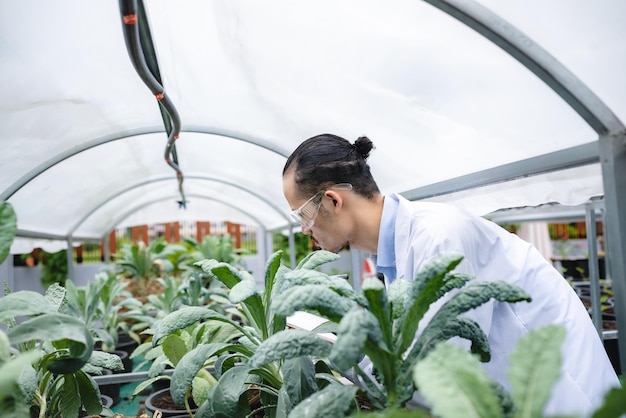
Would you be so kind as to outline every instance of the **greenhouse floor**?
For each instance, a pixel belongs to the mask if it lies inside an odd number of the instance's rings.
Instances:
[[[116,418],[120,416],[127,417],[140,417],[146,410],[144,404],[147,395],[136,396],[134,399],[130,399],[132,394],[140,382],[132,382],[130,383],[122,384],[120,388],[120,401],[110,409],[117,415]]]

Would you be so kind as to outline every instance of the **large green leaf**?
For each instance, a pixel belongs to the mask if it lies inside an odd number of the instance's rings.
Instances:
[[[18,380],[25,368],[30,367],[30,364],[41,357],[42,352],[38,351],[32,351],[24,353],[0,365],[0,402],[6,396],[8,396],[14,392],[18,385]]]
[[[26,321],[21,323],[16,327],[8,331],[9,340],[13,343],[25,342],[33,340],[48,341],[73,340],[86,346],[90,339],[89,333],[82,321],[74,317],[68,315],[55,313],[48,313],[37,317],[31,318]]]
[[[561,347],[565,339],[566,333],[564,327],[559,325],[551,325],[533,330],[519,340],[515,350],[510,356],[508,376],[512,390],[512,395],[517,417],[538,417],[543,416],[543,408],[550,397],[552,388],[560,376],[561,364]]]
[[[2,264],[7,257],[10,251],[10,248],[13,242],[17,229],[17,218],[14,210],[11,204],[7,202],[0,202],[0,264]]]
[[[211,397],[211,404],[215,418],[222,418],[245,417],[248,411],[247,404],[240,401],[242,395],[248,387],[247,383],[251,378],[246,367],[233,367],[224,373],[212,391]]]
[[[198,322],[203,320],[219,318],[222,319],[227,319],[223,316],[205,307],[188,306],[173,312],[167,315],[155,324],[154,329],[154,333],[152,341],[152,346],[157,346],[163,338],[172,333],[185,328]]]
[[[27,403],[32,403],[34,399],[38,389],[38,372],[33,368],[31,364],[27,364],[22,371],[18,379],[18,383],[20,391],[24,398]],[[22,353],[18,358],[20,358],[26,353]],[[33,352],[26,352],[31,353]]]
[[[502,410],[494,393],[491,388],[491,381],[477,359],[462,348],[448,343],[441,343],[415,366],[413,375],[415,384],[420,392],[431,405],[433,414],[438,417],[445,418],[481,418],[485,417],[496,418],[503,416]]]
[[[264,281],[265,287],[263,295],[263,303],[266,308],[266,316],[269,317],[269,313],[268,311],[270,303],[270,300],[274,291],[274,286],[276,282],[276,275],[281,265],[281,260],[283,252],[279,250],[272,254],[267,261],[265,266],[265,270]]]
[[[121,358],[117,354],[111,353],[106,352],[98,350],[94,350],[91,354],[91,356],[89,360],[89,364],[98,367],[106,368],[115,371],[123,371],[124,367]]]
[[[290,404],[297,404],[318,390],[315,378],[316,374],[315,366],[310,357],[304,356],[285,360],[281,370],[283,377],[283,387],[286,391],[289,399]]]
[[[278,392],[277,399],[276,413],[275,418],[287,418],[289,413],[293,407],[290,400],[285,386],[282,386]]]
[[[308,355],[319,357],[325,357],[329,354],[331,347],[330,343],[317,336],[317,334],[308,331],[300,330],[285,330],[275,334],[264,341],[250,359],[249,364],[253,367],[259,367],[272,361],[283,360]]]
[[[7,361],[11,358],[11,352],[10,350],[11,344],[8,339],[4,331],[0,329],[0,365]]]
[[[84,408],[83,408],[89,415],[98,414],[102,411],[102,405],[100,397],[100,391],[98,386],[93,379],[84,372],[80,371],[75,374],[76,381],[78,385],[80,396],[80,401]]]
[[[383,282],[377,278],[373,278],[367,277],[362,284],[362,291],[368,302],[370,311],[377,320],[382,333],[382,337],[386,345],[390,346],[393,342],[392,337],[392,326],[391,311],[389,307],[386,290]]]
[[[329,251],[323,250],[319,250],[310,253],[300,262],[296,268],[296,270],[301,269],[305,269],[312,270],[324,264],[337,260],[340,256],[337,254]]]
[[[93,350],[93,340],[89,331],[81,320],[68,315],[55,313],[48,313],[25,321],[9,331],[7,335],[12,343],[19,343],[33,341],[51,342],[57,350],[48,360],[52,360],[46,366],[50,371],[59,374],[73,373],[85,365],[89,359]]]
[[[180,336],[176,334],[170,334],[162,340],[162,344],[163,352],[170,361],[175,368],[180,360],[188,351],[188,349],[184,339]]]
[[[318,284],[330,287],[332,283],[330,277],[324,273],[313,270],[294,270],[285,272],[284,277],[277,288],[277,293],[280,294],[285,292],[295,287],[306,285],[313,285]]]
[[[81,402],[79,386],[74,374],[66,374],[63,378],[62,389],[59,391],[60,395],[60,408],[61,416],[65,418],[77,418],[81,407]]]
[[[592,418],[618,418],[626,415],[626,386],[618,388],[613,388],[606,393],[603,404],[594,412]]]
[[[47,299],[39,293],[32,291],[28,291],[24,290],[8,294],[0,298],[0,322],[5,323],[17,316],[30,316],[54,312],[53,307]]]
[[[242,272],[235,267],[225,262],[218,262],[215,260],[203,260],[195,263],[198,266],[206,273],[213,278],[222,282],[230,289],[243,280],[247,280],[242,276]]]
[[[471,342],[471,352],[478,355],[481,361],[486,362],[490,360],[490,348],[488,338],[476,322],[463,316],[460,316],[449,321],[440,333],[434,335],[431,339],[426,342],[422,340],[420,344],[415,344],[406,356],[398,379],[398,383],[400,387],[407,386],[411,380],[412,368],[416,362],[423,358],[440,343],[455,337],[465,338]]]
[[[217,379],[210,374],[206,369],[201,369],[199,375],[193,378],[191,390],[192,397],[194,401],[197,405],[205,402],[208,398],[210,393],[213,388],[217,383]]]
[[[369,311],[358,308],[347,313],[340,322],[337,331],[337,339],[332,347],[329,357],[341,371],[345,371],[357,364],[363,356],[366,342],[368,337],[373,341],[378,343],[382,342],[382,335],[376,318]]]
[[[354,398],[358,389],[357,387],[338,384],[331,384],[320,391],[315,393],[296,405],[289,415],[289,418],[314,418],[341,417],[348,416],[351,410],[356,406]]]
[[[242,302],[248,298],[258,293],[256,285],[254,281],[247,280],[243,280],[235,285],[229,292],[229,299],[233,304],[237,304]]]
[[[203,368],[210,357],[215,356],[232,347],[232,345],[221,343],[215,344],[204,344],[197,347],[187,353],[181,358],[172,375],[170,390],[173,400],[178,404],[183,404],[187,391],[191,386],[193,379],[197,375],[199,370]]]
[[[401,318],[405,311],[409,305],[410,283],[407,279],[395,279],[389,286],[387,290],[387,296],[390,309],[391,318],[394,320]]]
[[[423,332],[418,338],[414,348],[413,349],[419,354],[424,347],[429,345],[429,342],[437,338],[446,328],[452,321],[456,321],[460,315],[485,303],[492,299],[502,302],[512,303],[522,301],[530,301],[530,296],[522,289],[509,283],[501,281],[486,281],[473,283],[458,291],[450,300],[446,301],[433,317],[425,328]],[[477,335],[482,339],[482,334]]]
[[[320,285],[303,285],[295,288],[275,299],[272,306],[273,311],[277,314],[287,317],[300,310],[316,310],[321,314],[336,322],[340,321],[342,317],[357,304],[353,301],[339,295],[328,287]]]
[[[52,283],[46,290],[44,296],[50,303],[51,307],[53,311],[60,312],[65,309],[64,304],[66,301],[66,297],[67,289],[58,283]]]
[[[449,272],[461,262],[463,256],[452,256],[446,255],[433,260],[428,263],[419,271],[411,285],[410,292],[410,302],[408,307],[399,321],[400,331],[398,335],[397,353],[402,353],[410,346],[413,341],[420,322],[424,315],[428,310],[431,304],[441,297],[440,290],[445,282],[447,273]]]
[[[363,299],[354,290],[348,281],[342,277],[338,276],[333,276],[314,270],[293,270],[285,273],[283,279],[277,289],[277,293],[283,293],[292,288],[307,285],[323,285],[337,291],[338,294],[344,295],[352,299]]]

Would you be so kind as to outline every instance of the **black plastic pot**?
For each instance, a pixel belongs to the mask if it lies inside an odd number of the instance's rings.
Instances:
[[[174,406],[171,397],[169,387],[152,393],[145,399],[145,406],[152,416],[157,410],[161,412],[163,417],[167,417],[171,418],[181,416],[188,416],[187,412],[184,406]],[[191,412],[197,412],[197,406],[192,405]],[[164,406],[165,404],[169,405],[171,402],[172,406]]]
[[[118,333],[118,341],[115,349],[118,350],[127,352],[130,357],[134,350],[138,347],[138,343],[128,334],[124,333]]]
[[[121,386],[120,383],[112,383],[114,384],[99,385],[100,393],[112,399],[112,405],[117,405],[120,401],[120,390]],[[114,373],[110,369],[102,368],[102,375],[109,375]]]
[[[110,408],[113,406],[113,399],[106,395],[102,395],[101,393],[101,402],[103,407]],[[81,410],[79,414],[79,418],[86,417],[90,416],[83,410]]]

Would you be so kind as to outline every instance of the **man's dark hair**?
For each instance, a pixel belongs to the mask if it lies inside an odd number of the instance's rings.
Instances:
[[[335,184],[342,183],[351,183],[354,191],[359,194],[368,198],[380,193],[379,189],[371,174],[369,166],[366,161],[371,151],[374,147],[372,141],[365,136],[359,137],[353,145],[345,139],[335,135],[326,133],[311,137],[300,144],[287,160],[283,171],[283,175],[294,166],[295,172],[294,179],[302,195],[312,195]]]

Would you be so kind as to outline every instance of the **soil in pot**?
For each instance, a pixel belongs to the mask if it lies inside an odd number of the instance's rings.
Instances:
[[[163,417],[175,417],[179,415],[186,415],[187,412],[184,406],[175,404],[170,394],[169,388],[167,388],[154,392],[145,399],[145,407],[152,415],[157,410],[161,412]],[[194,404],[191,398],[190,401],[191,412],[195,412],[198,407]]]

